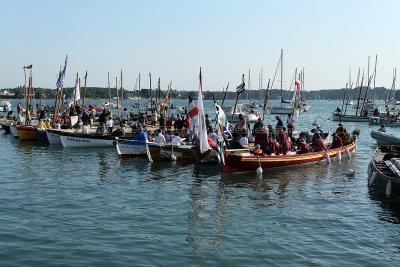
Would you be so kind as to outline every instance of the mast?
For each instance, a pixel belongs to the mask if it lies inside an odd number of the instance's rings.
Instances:
[[[149,73],[149,83],[150,89],[149,87],[150,99],[150,105],[152,111],[153,109],[153,104],[152,93],[151,78],[151,73]]]
[[[376,74],[377,64],[377,59],[378,55],[376,54],[375,64],[374,73],[374,89],[375,87]]]
[[[281,107],[282,109],[283,91],[283,49],[281,49],[281,60],[280,58],[281,66],[281,79],[280,83],[281,91]]]
[[[118,84],[118,77],[115,77],[116,90],[117,104],[117,110],[119,110],[119,99]],[[112,103],[110,103],[110,109],[112,109]]]
[[[364,68],[363,70],[363,74],[361,79],[361,83],[360,87],[359,94],[357,102],[356,116],[358,116],[359,104],[362,91],[363,84],[364,78]]]
[[[139,101],[141,86],[140,88],[141,84],[140,86],[141,78],[141,73],[139,73],[138,80],[138,86],[137,99],[137,103],[138,115],[140,112],[140,99]]]
[[[86,91],[87,77],[87,71],[86,71],[84,79],[84,89],[83,100],[82,107],[86,106],[85,105]]]
[[[225,100],[229,85],[229,83],[228,81],[224,95],[222,100],[221,107],[222,109]]]
[[[109,71],[108,74],[108,82],[109,96],[109,111],[111,115],[111,110],[112,112],[111,107],[111,93],[110,82]]]
[[[119,112],[122,111],[123,103],[123,78],[122,71],[121,69],[120,76],[120,89],[121,93],[120,102],[120,107]]]

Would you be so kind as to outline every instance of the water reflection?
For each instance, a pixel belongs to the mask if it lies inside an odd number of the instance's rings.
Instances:
[[[377,218],[385,222],[388,222],[394,224],[400,224],[400,199],[388,199],[385,194],[385,192],[382,192],[374,188],[369,188],[368,193],[371,200],[378,204],[381,209],[381,210],[377,212]]]

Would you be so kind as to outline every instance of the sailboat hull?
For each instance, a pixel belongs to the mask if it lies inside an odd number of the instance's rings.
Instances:
[[[21,125],[17,125],[17,129],[18,135],[20,140],[37,140],[36,133],[36,127],[30,126]]]

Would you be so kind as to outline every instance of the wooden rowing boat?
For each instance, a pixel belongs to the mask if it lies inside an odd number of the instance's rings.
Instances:
[[[386,197],[395,199],[400,200],[400,146],[383,146],[377,148],[374,153],[371,161],[368,168],[368,185],[373,188],[382,193],[385,193]]]
[[[283,167],[287,167],[295,165],[309,164],[324,161],[329,161],[333,158],[340,158],[345,155],[351,157],[351,153],[356,151],[356,142],[353,142],[352,144],[335,149],[331,149],[319,152],[311,152],[303,154],[295,154],[295,153],[284,155],[273,155],[263,156],[265,155],[258,156],[251,154],[249,149],[229,149],[225,150],[224,157],[221,168],[222,174],[229,174],[239,172],[247,172],[256,171],[260,167],[263,169]],[[329,160],[327,159],[327,155],[329,156]]]

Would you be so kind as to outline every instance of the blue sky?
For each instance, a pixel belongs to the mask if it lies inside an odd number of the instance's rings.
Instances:
[[[398,13],[400,9],[400,0],[339,0],[335,1],[315,0],[283,0],[279,1],[247,0],[216,0],[212,1],[158,0],[141,1],[117,0],[83,0],[55,1],[45,0],[29,1],[17,0],[13,1],[2,1],[2,10],[0,18],[1,50],[0,73],[0,88],[13,87],[24,84],[23,65],[34,64],[34,87],[54,88],[60,66],[68,53],[69,59],[65,86],[73,86],[77,71],[82,78],[88,70],[88,86],[107,86],[107,72],[110,72],[111,84],[115,85],[115,79],[122,69],[125,89],[132,90],[138,73],[142,73],[142,88],[148,87],[148,72],[152,73],[154,87],[157,77],[161,78],[162,89],[166,89],[168,83],[172,80],[174,90],[198,90],[198,71],[202,66],[204,90],[221,90],[230,81],[230,89],[240,82],[241,74],[251,70],[251,89],[258,89],[258,75],[263,67],[263,83],[265,88],[268,79],[272,78],[280,55],[280,49],[284,49],[284,87],[288,89],[296,67],[305,69],[305,90],[340,88],[345,86],[351,67],[354,80],[359,67],[367,69],[368,56],[371,57],[371,74],[378,53],[376,85],[391,88],[392,72],[400,61],[399,30]]]

